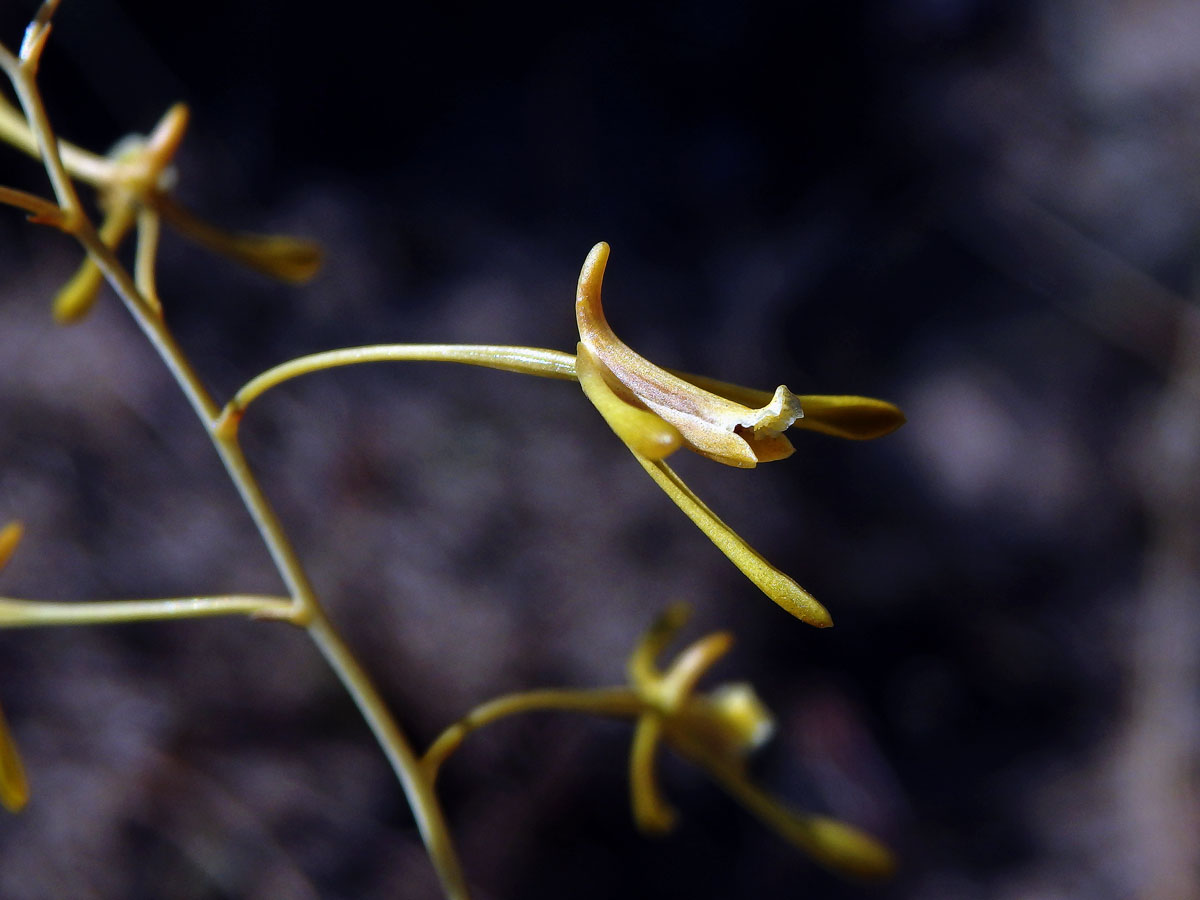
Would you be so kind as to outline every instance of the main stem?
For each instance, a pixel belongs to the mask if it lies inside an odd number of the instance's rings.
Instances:
[[[230,478],[250,514],[294,602],[293,622],[305,628],[339,680],[343,683],[385,753],[407,797],[423,839],[448,898],[467,898],[469,891],[440,806],[431,785],[422,773],[416,754],[379,693],[326,614],[291,543],[244,456],[236,437],[218,433],[218,408],[160,318],[149,312],[123,268],[96,259],[173,375],[201,421]],[[98,240],[86,244],[108,258],[112,253]]]
[[[219,409],[199,379],[191,363],[131,277],[100,237],[83,209],[64,166],[31,69],[19,64],[5,48],[3,60],[31,128],[36,135],[44,164],[71,231],[103,273],[171,373],[200,420],[258,530],[294,602],[291,621],[305,629],[353,699],[388,758],[404,790],[446,895],[453,900],[468,898],[467,885],[440,806],[412,748],[371,681],[328,618],[278,518],[248,464],[235,435],[223,435],[217,430]]]

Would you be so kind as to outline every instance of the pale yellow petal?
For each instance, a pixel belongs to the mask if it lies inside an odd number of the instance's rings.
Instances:
[[[806,853],[820,864],[839,873],[869,880],[885,879],[894,874],[896,863],[893,853],[881,842],[861,829],[830,817],[796,813],[747,781],[736,776],[722,778],[723,783],[745,805],[782,837]]]
[[[718,462],[744,468],[754,467],[757,463],[785,458],[793,449],[782,433],[802,414],[799,400],[782,385],[756,410],[697,387],[640,356],[616,337],[606,320],[601,303],[601,285],[610,247],[602,242],[593,248],[585,261],[578,284],[576,314],[581,341],[604,371],[606,378],[621,384],[639,403],[677,429],[690,449]]]
[[[19,521],[12,521],[0,529],[0,569],[4,568],[15,550],[23,534],[23,524]]]
[[[906,418],[901,410],[893,404],[872,398],[852,396],[805,395],[800,398],[805,414],[803,418],[795,421],[793,427],[817,431],[837,437],[859,440],[870,440],[889,434],[905,423]]]
[[[890,877],[895,871],[896,863],[894,855],[883,843],[859,828],[826,816],[796,813],[747,779],[742,761],[713,754],[711,749],[686,734],[671,732],[668,736],[674,749],[707,771],[736,799],[782,837],[809,855],[820,864],[841,874],[873,880]]]
[[[817,627],[828,627],[833,624],[831,616],[821,604],[792,579],[769,563],[718,517],[690,490],[666,463],[649,459],[635,452],[635,458],[676,504],[704,533],[756,586],[781,607],[799,619]]]
[[[52,312],[55,320],[61,324],[69,324],[81,320],[94,304],[104,280],[102,272],[90,259],[85,259],[71,279],[57,292],[53,301]]]
[[[634,450],[649,459],[662,459],[681,447],[682,439],[677,429],[653,413],[631,405],[619,397],[606,382],[599,366],[583,344],[578,344],[575,368],[582,390],[619,438]]]
[[[867,440],[881,437],[897,429],[907,421],[904,414],[895,404],[874,398],[852,395],[797,395],[804,414],[792,422],[791,427],[816,431],[842,438],[857,440]],[[736,402],[751,406],[761,405],[770,401],[772,396],[769,392],[690,373],[674,372],[681,378],[699,387]]]
[[[289,283],[303,283],[316,275],[322,263],[322,251],[320,245],[312,241],[285,235],[239,233],[227,232],[200,219],[180,205],[169,194],[157,194],[153,205],[165,221],[185,237],[216,253],[223,255],[264,274]]]
[[[663,730],[662,721],[658,716],[646,714],[639,719],[635,728],[630,757],[630,785],[633,816],[638,829],[647,834],[664,834],[673,828],[677,819],[675,811],[662,795],[656,776],[655,761]]]
[[[71,324],[83,318],[93,306],[104,280],[102,273],[90,257],[84,259],[76,273],[58,292],[53,302],[53,317],[61,324]],[[99,230],[100,239],[111,249],[118,248],[136,222],[136,210],[131,197],[126,196],[116,200],[109,209]]]
[[[703,674],[731,649],[733,642],[733,634],[723,631],[707,634],[683,650],[674,660],[658,686],[659,700],[665,709],[673,714],[684,704]]]
[[[28,787],[22,764],[1,709],[0,710],[0,804],[11,812],[17,812],[27,804],[29,794]],[[0,570],[7,564],[22,536],[24,526],[18,521],[13,521],[4,526],[0,531]]]
[[[657,666],[657,659],[687,621],[691,613],[690,606],[680,602],[671,605],[659,615],[639,640],[627,663],[627,672],[630,682],[636,687],[645,687],[662,675]]]
[[[779,819],[774,823],[776,830],[789,840],[806,851],[816,860],[829,868],[858,877],[872,880],[887,878],[894,874],[896,866],[895,857],[885,845],[864,831],[841,821],[824,816],[804,816],[792,813],[787,819]],[[790,812],[781,808],[782,813]]]
[[[266,235],[238,233],[229,235],[229,241],[222,243],[209,242],[209,247],[261,273],[287,283],[300,284],[312,279],[321,267],[323,254],[320,246],[312,241],[285,235]]]
[[[29,790],[23,766],[5,720],[2,709],[0,709],[0,804],[13,813],[19,812],[27,803],[29,798]]]

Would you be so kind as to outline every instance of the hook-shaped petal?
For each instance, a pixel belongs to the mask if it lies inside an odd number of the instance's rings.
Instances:
[[[602,241],[591,250],[582,269],[577,290],[576,315],[581,342],[601,368],[603,376],[613,391],[633,405],[643,407],[676,428],[689,448],[720,463],[747,468],[789,456],[794,450],[783,432],[804,415],[799,399],[782,384],[760,408],[752,408],[703,389],[650,362],[619,340],[609,327],[601,305],[601,285],[610,247]]]

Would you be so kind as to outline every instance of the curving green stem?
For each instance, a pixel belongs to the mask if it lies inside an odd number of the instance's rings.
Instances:
[[[256,595],[230,595],[226,596],[77,602],[43,601],[0,597],[0,628],[16,628],[70,625],[115,624],[156,620],[169,620],[236,615],[265,619],[291,620],[294,609],[293,601],[283,597]]]
[[[482,704],[442,732],[422,757],[420,763],[430,783],[434,782],[444,761],[458,748],[469,734],[500,719],[519,714],[538,711],[568,711],[620,718],[636,718],[653,708],[632,689],[623,687],[592,689],[544,689],[505,695]]]
[[[100,237],[81,204],[60,153],[60,146],[49,123],[36,82],[37,61],[48,26],[50,3],[31,27],[19,58],[0,43],[0,64],[12,82],[64,216],[57,225],[75,237],[100,269],[173,376],[196,413],[251,516],[291,596],[287,619],[305,628],[370,725],[401,782],[447,897],[456,899],[469,897],[465,876],[450,837],[441,808],[411,746],[368,677],[329,621],[281,524],[248,465],[235,435],[218,430],[219,410],[150,299],[144,296],[131,276]]]
[[[221,413],[218,426],[222,434],[233,434],[248,405],[268,390],[296,377],[333,368],[367,363],[406,361],[452,362],[564,380],[575,380],[575,356],[564,352],[532,347],[496,345],[425,344],[382,344],[331,350],[303,356],[278,365],[258,375],[237,391]]]

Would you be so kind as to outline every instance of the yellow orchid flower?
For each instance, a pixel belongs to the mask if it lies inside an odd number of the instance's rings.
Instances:
[[[663,459],[683,446],[715,461],[742,468],[788,457],[794,450],[784,432],[791,427],[803,427],[842,437],[865,439],[881,436],[904,424],[900,409],[884,401],[852,396],[796,396],[783,384],[771,393],[665,370],[642,357],[617,338],[607,322],[601,304],[601,286],[610,246],[601,242],[590,251],[579,277],[576,306],[579,335],[575,371],[585,394],[650,475],[697,526],[770,598],[797,618],[821,628],[833,625],[828,611],[792,579],[766,561],[693,494]]]
[[[635,825],[646,834],[663,834],[673,829],[677,816],[659,788],[654,761],[662,744],[709,774],[723,789],[780,836],[828,868],[845,875],[869,879],[885,878],[893,872],[896,862],[887,847],[861,829],[827,816],[797,813],[751,782],[747,769],[748,755],[767,741],[775,729],[770,713],[747,683],[726,684],[704,693],[697,691],[698,680],[731,648],[733,637],[725,631],[704,636],[678,654],[670,665],[662,670],[656,661],[686,622],[690,611],[679,603],[662,614],[635,646],[627,665],[628,685],[589,689],[543,689],[503,695],[477,707],[442,732],[422,757],[422,769],[433,783],[442,766],[471,733],[505,717],[537,711],[557,710],[634,720],[635,725],[630,755],[630,795]]]
[[[581,342],[591,360],[602,366],[601,374],[611,390],[627,403],[648,410],[678,430],[683,443],[694,451],[722,463],[745,468],[755,467],[757,463],[786,458],[794,449],[783,433],[803,414],[799,399],[781,384],[764,406],[754,409],[701,388],[639,356],[615,336],[608,324],[601,305],[601,284],[610,249],[606,243],[598,243],[588,255],[581,272],[576,303],[576,315]]]
[[[138,243],[135,277],[140,293],[155,314],[162,314],[153,279],[160,219],[190,241],[275,279],[296,284],[312,279],[322,264],[322,249],[312,241],[284,235],[228,232],[205,222],[181,206],[168,191],[175,177],[172,165],[190,117],[186,105],[178,103],[169,108],[149,136],[129,135],[106,156],[95,155],[65,142],[61,143],[62,160],[69,174],[94,186],[105,214],[97,233],[108,249],[116,251],[136,227]],[[63,324],[79,321],[91,310],[104,279],[94,259],[86,258],[53,300],[54,319]],[[31,212],[33,220],[69,231],[73,228],[55,202],[7,188],[0,190],[0,202]],[[0,95],[0,138],[37,157],[40,150],[23,115]]]
[[[0,805],[14,813],[20,811],[29,800],[29,791],[23,765],[1,709],[0,710]],[[0,530],[0,570],[4,567],[14,551],[22,533],[22,525],[18,522],[11,522]]]
[[[688,618],[687,607],[678,605],[667,610],[637,646],[628,663],[631,687],[650,709],[638,719],[631,754],[631,796],[635,822],[646,833],[664,833],[674,827],[675,813],[662,796],[654,774],[654,758],[659,742],[665,743],[686,759],[706,770],[724,789],[781,836],[828,868],[861,878],[874,879],[890,877],[895,867],[894,856],[882,843],[860,829],[830,817],[793,812],[749,780],[745,758],[772,736],[774,728],[772,717],[748,683],[725,684],[706,694],[695,693],[696,682],[732,646],[732,636],[723,631],[708,635],[683,650],[667,670],[660,670],[654,661]]]

